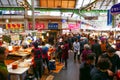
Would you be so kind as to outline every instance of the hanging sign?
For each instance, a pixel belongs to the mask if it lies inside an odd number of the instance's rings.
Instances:
[[[9,23],[11,24],[6,24],[6,29],[19,29],[23,27],[22,24],[17,24]]]
[[[98,16],[88,16],[84,17],[85,19],[86,20],[98,20]]]
[[[36,23],[36,29],[38,30],[46,28],[45,27],[44,23]]]
[[[73,30],[74,29],[79,29],[80,27],[80,23],[76,23],[78,24],[68,24],[69,29]]]
[[[110,10],[108,10],[107,15],[107,25],[110,26],[112,25],[112,16],[110,12]]]
[[[58,29],[58,23],[48,23],[48,29]]]
[[[45,24],[43,23],[36,23],[35,26],[35,30],[40,30],[45,28]],[[28,23],[28,28],[29,30],[32,29],[32,23]]]
[[[120,13],[120,3],[113,5],[110,10],[112,15],[115,15]]]

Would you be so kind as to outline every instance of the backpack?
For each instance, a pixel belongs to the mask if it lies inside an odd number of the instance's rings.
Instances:
[[[37,48],[33,49],[34,56],[34,60],[41,60],[42,58],[42,52],[41,48]]]

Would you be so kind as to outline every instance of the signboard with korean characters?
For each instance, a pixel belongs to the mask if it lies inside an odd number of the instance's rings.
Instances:
[[[58,23],[48,23],[48,29],[53,29],[54,30],[58,29]]]
[[[41,30],[45,28],[45,24],[43,23],[35,23],[35,30]],[[32,23],[28,23],[28,28],[29,30],[32,29]]]
[[[19,24],[15,23],[8,23],[10,24],[6,24],[6,29],[19,29],[23,28],[23,25],[18,23]]]
[[[120,14],[120,3],[113,5],[110,10],[112,15],[115,15]]]

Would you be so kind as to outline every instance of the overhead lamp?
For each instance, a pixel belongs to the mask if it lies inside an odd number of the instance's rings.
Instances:
[[[87,11],[90,11],[92,9],[88,8]]]
[[[9,19],[6,19],[6,23],[9,23]]]
[[[23,2],[21,1],[17,1],[17,3],[21,6],[23,6]]]
[[[29,6],[25,4],[24,7],[27,8]]]
[[[24,1],[17,1],[18,4],[28,10],[29,8],[30,10],[30,7],[28,3],[27,4],[26,0],[22,0]]]
[[[47,33],[46,36],[49,36],[49,33]]]

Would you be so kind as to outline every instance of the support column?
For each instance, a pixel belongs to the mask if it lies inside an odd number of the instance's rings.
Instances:
[[[117,26],[116,23],[116,15],[114,15],[113,18],[113,26],[111,27],[115,28]],[[113,0],[113,5],[117,3],[119,1],[117,0]]]
[[[25,28],[23,29],[28,30],[28,23],[27,14],[27,10],[25,8],[24,17],[24,24]]]
[[[30,0],[32,1],[32,29],[35,30],[35,21],[34,8],[34,0]]]
[[[115,27],[117,26],[116,23],[116,15],[114,15],[113,18],[113,24],[112,28],[117,28]],[[117,3],[119,1],[117,0],[113,0],[113,5]],[[115,39],[116,37],[116,29],[115,29],[114,34]]]

